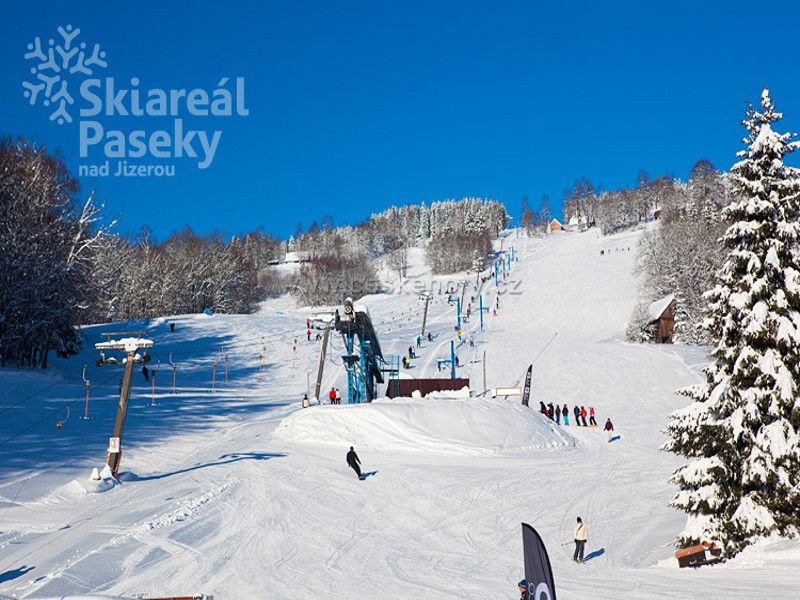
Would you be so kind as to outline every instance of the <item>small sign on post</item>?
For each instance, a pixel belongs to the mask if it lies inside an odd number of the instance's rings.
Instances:
[[[109,440],[108,453],[115,454],[120,452],[120,437],[110,437]]]

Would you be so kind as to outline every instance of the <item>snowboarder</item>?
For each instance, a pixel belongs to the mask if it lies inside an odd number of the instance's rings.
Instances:
[[[580,420],[580,408],[576,405],[573,410],[573,412],[575,419],[576,426],[580,426],[581,425]]]
[[[564,421],[564,425],[567,426],[569,425],[569,412],[567,404],[564,404],[563,407],[562,413]]]
[[[595,418],[595,410],[593,406],[590,406],[589,411],[590,419],[589,417],[589,422],[590,426],[594,427],[598,426],[596,421]]]
[[[329,396],[330,404],[336,404],[336,395],[335,388],[332,387],[329,393]]]
[[[341,403],[341,399],[342,397],[339,388],[335,388],[335,403],[338,405],[342,404]]]
[[[360,466],[360,460],[357,455],[352,446],[351,446],[347,455],[347,463],[356,473],[359,479],[363,479]]]
[[[614,428],[613,423],[612,423],[610,418],[608,418],[606,422],[604,427],[604,431],[607,432],[608,440],[610,443],[614,435]]]
[[[581,419],[583,428],[584,427],[588,427],[586,419],[587,413],[585,407],[581,406],[580,411]]]
[[[582,521],[581,517],[577,517],[577,522],[573,531],[573,536],[575,544],[574,561],[577,562],[583,562],[584,558],[584,550],[588,537],[586,528]]]
[[[555,408],[555,421],[557,425],[561,425],[561,406],[557,404]]]
[[[547,416],[547,408],[543,402],[544,401],[540,401],[540,413],[545,416]]]

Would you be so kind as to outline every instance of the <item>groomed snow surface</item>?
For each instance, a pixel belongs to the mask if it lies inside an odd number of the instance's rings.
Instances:
[[[666,480],[682,461],[659,450],[668,414],[686,403],[673,389],[695,382],[706,358],[701,348],[626,344],[622,334],[638,296],[632,268],[639,232],[601,238],[592,230],[528,240],[509,234],[502,244],[515,245],[520,256],[505,287],[488,286],[483,299],[489,308],[483,333],[474,315],[458,348],[460,377],[470,377],[473,389],[523,385],[526,368],[536,356],[530,409],[519,406],[519,398],[500,399],[452,393],[424,399],[382,399],[368,406],[298,406],[317,370],[320,342],[305,339],[305,320],[319,310],[295,308],[287,297],[265,303],[258,315],[196,315],[87,328],[84,354],[56,362],[51,373],[0,371],[0,594],[20,599],[69,595],[134,597],[212,594],[217,598],[463,598],[478,599],[517,598],[516,583],[522,576],[521,521],[536,526],[549,550],[559,599],[703,598],[708,599],[795,598],[800,587],[800,543],[796,540],[766,539],[726,564],[695,570],[677,570],[672,543],[686,519],[667,505],[675,491]],[[148,330],[156,373],[156,394],[137,372],[125,432],[120,483],[88,481],[92,468],[102,466],[114,419],[121,365],[95,367],[92,346],[103,331]],[[409,282],[365,299],[385,353],[404,354],[420,330],[422,307],[411,283],[430,279],[419,251],[413,251]],[[423,343],[408,375],[427,377],[446,376],[436,370],[437,358],[447,357],[455,323],[454,309],[438,291],[467,276],[437,279],[427,321],[435,341]],[[556,426],[538,415],[538,401],[595,406],[600,426],[610,416],[621,438],[609,444],[600,429]],[[336,385],[346,395],[341,339],[332,336],[322,391]],[[571,527],[581,515],[589,530],[586,565],[572,564]],[[348,446],[354,445],[369,476],[359,482],[344,461]],[[92,383],[89,420],[83,420],[83,364]],[[176,393],[171,393],[170,353],[178,365]],[[216,391],[211,391],[211,363],[219,360]],[[228,355],[227,382],[220,351]]]

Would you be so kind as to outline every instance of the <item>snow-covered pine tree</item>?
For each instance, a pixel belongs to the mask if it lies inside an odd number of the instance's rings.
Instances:
[[[761,96],[761,112],[750,107],[744,125],[748,128],[747,148],[738,154],[743,159],[730,169],[737,195],[723,214],[732,223],[723,238],[728,256],[718,274],[717,285],[707,293],[708,315],[705,324],[717,342],[713,352],[714,362],[705,369],[705,382],[683,391],[697,401],[673,414],[667,431],[671,439],[664,448],[692,460],[672,476],[680,488],[672,504],[690,514],[679,543],[715,540],[722,542],[728,554],[735,554],[759,536],[775,532],[789,536],[798,534],[800,526],[800,345],[800,280],[798,251],[800,179],[796,170],[783,164],[784,156],[798,148],[792,134],[779,134],[770,126],[783,116],[776,111],[767,89]]]

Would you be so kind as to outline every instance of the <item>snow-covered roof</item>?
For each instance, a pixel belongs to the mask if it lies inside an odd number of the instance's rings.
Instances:
[[[659,319],[664,312],[675,299],[674,293],[655,301],[650,304],[647,309],[648,315],[652,322]]]
[[[306,262],[310,260],[310,256],[308,252],[300,251],[290,251],[285,254],[284,261],[286,263],[293,263]]]

